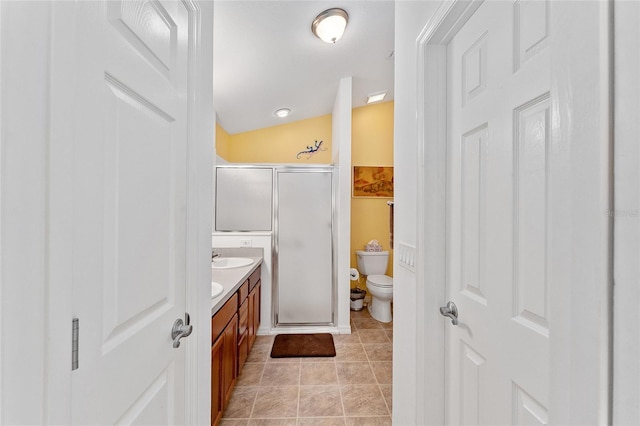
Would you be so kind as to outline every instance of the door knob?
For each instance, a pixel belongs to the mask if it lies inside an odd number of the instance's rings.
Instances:
[[[185,321],[179,318],[174,323],[171,332],[171,337],[173,340],[173,347],[177,349],[180,345],[180,339],[184,337],[188,337],[192,333],[193,327],[190,323],[190,317],[188,313],[185,313]]]
[[[451,323],[454,325],[458,325],[458,312],[457,307],[454,302],[450,301],[449,301],[446,306],[442,307],[440,307],[440,314],[451,319]]]

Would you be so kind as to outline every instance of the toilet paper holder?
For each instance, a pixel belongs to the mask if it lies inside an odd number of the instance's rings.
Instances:
[[[359,280],[360,275],[358,270],[354,268],[351,268],[350,271],[350,279],[351,281],[355,281]]]

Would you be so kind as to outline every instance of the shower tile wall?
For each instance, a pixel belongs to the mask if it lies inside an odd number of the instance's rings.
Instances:
[[[373,319],[367,311],[351,312],[352,335],[335,335],[336,358],[291,358],[273,359],[269,357],[274,336],[259,336],[240,375],[228,407],[223,416],[221,425],[391,425],[392,361],[392,324],[383,324]]]

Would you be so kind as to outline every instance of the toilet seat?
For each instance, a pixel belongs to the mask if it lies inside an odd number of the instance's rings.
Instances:
[[[388,288],[393,286],[393,280],[391,277],[384,275],[371,275],[366,277],[369,284],[374,286],[377,287],[384,288]]]

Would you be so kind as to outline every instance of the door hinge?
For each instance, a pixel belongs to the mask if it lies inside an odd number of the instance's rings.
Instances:
[[[72,363],[71,368],[72,366],[72,371],[78,369],[79,363],[78,357],[79,347],[79,318],[73,318],[72,321]]]

